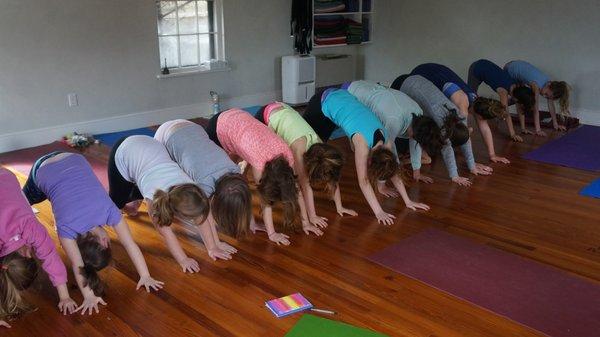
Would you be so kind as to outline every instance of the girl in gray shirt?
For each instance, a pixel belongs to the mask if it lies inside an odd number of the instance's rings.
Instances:
[[[444,130],[447,138],[446,143],[442,149],[442,156],[452,181],[462,186],[470,186],[472,182],[467,178],[459,176],[454,153],[452,146],[460,146],[470,171],[476,175],[488,175],[492,173],[492,169],[488,166],[476,163],[474,159],[469,133],[465,119],[461,118],[456,112],[458,109],[435,85],[420,75],[413,75],[405,79],[400,90],[406,94],[419,104],[424,111],[424,115],[432,118],[440,128]]]

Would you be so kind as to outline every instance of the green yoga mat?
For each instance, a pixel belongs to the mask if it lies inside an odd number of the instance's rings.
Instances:
[[[302,316],[302,317],[296,324],[284,337],[390,337],[370,330],[359,328],[343,323],[306,314]]]

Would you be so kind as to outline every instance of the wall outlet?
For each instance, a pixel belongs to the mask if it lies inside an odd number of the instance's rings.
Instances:
[[[69,107],[74,107],[78,106],[78,98],[76,93],[70,93],[67,95],[68,103]]]

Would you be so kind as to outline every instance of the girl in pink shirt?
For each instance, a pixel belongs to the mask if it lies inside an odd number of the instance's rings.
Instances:
[[[27,201],[23,195],[18,181],[12,173],[4,168],[0,168],[0,289],[7,289],[7,294],[3,293],[0,299],[0,326],[11,327],[4,321],[27,311],[27,306],[23,301],[19,292],[28,288],[36,278],[38,270],[38,265],[32,254],[32,250],[36,257],[41,260],[43,269],[47,272],[53,285],[57,289],[60,300],[58,306],[62,314],[74,313],[77,307],[76,303],[71,299],[66,285],[67,281],[66,268],[59,256],[52,240],[41,223],[39,223]]]
[[[294,161],[293,155],[288,145],[266,126],[257,120],[247,112],[239,109],[230,109],[212,117],[206,130],[211,140],[223,148],[228,155],[236,162],[246,161],[251,168],[254,179],[258,184],[258,189],[261,199],[264,227],[258,226],[253,222],[251,226],[251,231],[261,230],[266,231],[270,240],[280,244],[289,245],[289,236],[275,232],[272,216],[272,205],[278,202],[282,202],[284,209],[285,220],[284,225],[292,228],[299,213],[305,234],[312,232],[319,236],[322,235],[322,231],[310,223],[306,214],[303,198],[296,184],[296,177],[293,169]]]

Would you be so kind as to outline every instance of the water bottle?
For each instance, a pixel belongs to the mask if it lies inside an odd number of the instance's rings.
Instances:
[[[219,97],[218,93],[214,91],[210,91],[211,101],[212,99],[213,105],[213,115],[219,114],[220,110]]]

